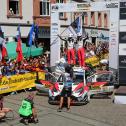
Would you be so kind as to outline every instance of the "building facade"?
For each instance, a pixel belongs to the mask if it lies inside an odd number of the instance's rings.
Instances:
[[[86,2],[82,0],[77,1],[79,0],[1,0],[0,3],[0,26],[1,26],[4,33],[5,37],[15,37],[17,34],[17,26],[20,25],[22,40],[25,42],[27,38],[30,28],[33,23],[37,24],[39,27],[39,43],[44,43],[44,46],[45,44],[47,50],[50,50],[50,27],[51,17],[50,19],[51,13],[50,15],[51,4],[56,3],[61,3],[80,2]],[[109,24],[109,13],[107,12],[89,12],[87,13],[86,13],[82,19],[83,19],[83,29],[93,38],[91,38],[93,42],[95,42],[97,38],[106,39],[108,38]],[[76,18],[74,13],[60,13],[59,15],[61,30],[61,34],[75,19]]]
[[[17,34],[17,26],[20,25],[21,33],[21,35],[23,42],[27,41],[27,37],[31,26],[33,23],[37,24],[39,27],[39,36],[38,34],[39,39],[39,43],[44,43],[45,46],[48,51],[50,48],[50,21],[51,23],[50,14],[51,4],[56,3],[62,3],[71,2],[67,0],[1,0],[0,3],[0,25],[2,28],[3,33],[4,31],[4,36],[10,38],[12,38],[16,36]],[[67,15],[66,13],[60,13],[59,16],[62,25],[64,25],[68,24],[67,21],[68,20]]]
[[[27,1],[21,0],[1,0],[0,3],[0,26],[1,26],[4,33],[5,37],[15,37],[17,34],[17,26],[20,25],[21,27],[21,33],[23,34],[21,34],[23,38],[26,38],[28,34],[31,24],[33,24],[33,19],[32,17],[33,13],[32,9],[33,11],[33,2],[30,0],[25,0]]]
[[[109,28],[110,28],[109,24],[110,26],[109,21],[109,14],[110,16],[109,12],[105,11],[99,12],[95,12],[91,11],[93,12],[87,12],[83,15],[82,19],[83,31],[88,33],[88,35],[89,35],[92,42],[93,43],[97,44],[97,42],[102,41],[108,42],[109,40]],[[104,1],[105,0],[78,0],[80,1],[76,0],[71,1],[73,2],[77,2],[81,3],[86,2]],[[73,20],[75,20],[76,16],[75,16],[76,14],[73,15]]]

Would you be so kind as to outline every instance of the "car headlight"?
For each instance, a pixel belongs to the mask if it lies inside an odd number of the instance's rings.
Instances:
[[[55,87],[51,90],[54,92],[57,92],[57,89]]]
[[[79,88],[79,89],[74,92],[76,93],[81,93],[83,91],[83,87]]]

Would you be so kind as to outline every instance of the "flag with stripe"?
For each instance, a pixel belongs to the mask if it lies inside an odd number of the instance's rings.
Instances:
[[[18,40],[16,49],[17,55],[17,62],[21,62],[23,59],[22,47],[21,38],[20,26],[18,26],[17,31],[18,31],[17,38],[17,42]]]
[[[7,58],[8,53],[7,52],[6,45],[6,41],[5,41],[3,32],[1,26],[0,27],[0,61],[5,59],[6,56]]]
[[[35,33],[34,31],[35,27],[35,26],[34,23],[31,27],[30,31],[28,35],[28,43],[27,41],[26,46],[31,47],[35,38]]]

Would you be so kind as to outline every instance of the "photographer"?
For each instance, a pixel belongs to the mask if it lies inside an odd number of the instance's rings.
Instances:
[[[70,99],[71,95],[72,87],[73,78],[72,80],[73,76],[73,70],[71,65],[67,65],[65,68],[65,73],[63,73],[63,79],[64,85],[63,89],[61,93],[60,104],[58,110],[58,112],[61,112],[63,106],[64,98],[67,97],[67,110],[69,111],[70,110],[70,106],[71,98]]]

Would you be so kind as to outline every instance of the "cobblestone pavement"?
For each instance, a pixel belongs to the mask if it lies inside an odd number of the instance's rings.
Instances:
[[[91,99],[90,103],[86,104],[88,105],[78,106],[71,106],[71,110],[68,112],[67,112],[65,107],[62,112],[57,112],[57,110],[58,106],[54,105],[49,105],[48,102],[48,97],[46,96],[35,96],[35,105],[37,109],[39,121],[39,123],[35,124],[28,124],[31,126],[35,126],[33,125],[40,126],[85,126],[126,126],[126,105],[121,105],[113,104],[111,98],[107,98]],[[12,115],[12,113],[8,113],[7,118],[1,122],[0,121],[0,126],[21,126],[25,125],[19,122],[20,118],[18,114],[18,110],[22,100],[28,94],[23,92],[16,95],[12,95],[6,96],[4,101],[5,103],[4,105],[13,109],[14,111],[14,119]]]

